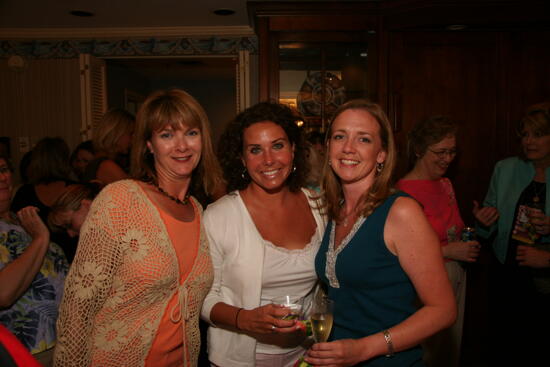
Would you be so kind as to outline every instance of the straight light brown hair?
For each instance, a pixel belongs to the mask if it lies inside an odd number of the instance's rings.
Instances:
[[[393,134],[390,122],[385,113],[379,105],[367,99],[355,99],[347,102],[339,107],[336,111],[330,123],[326,137],[327,146],[329,147],[333,124],[337,117],[345,111],[350,110],[362,110],[367,112],[374,117],[380,127],[380,136],[383,150],[387,153],[382,170],[378,172],[371,187],[362,194],[357,204],[356,210],[366,217],[368,216],[391,195],[395,191],[392,186],[393,182],[393,175],[396,163],[396,151]],[[344,198],[342,187],[340,180],[329,165],[329,154],[327,154],[324,164],[322,184],[322,191],[324,192],[326,209],[329,219],[337,221],[339,220]]]
[[[185,91],[176,89],[158,91],[151,94],[144,102],[137,113],[136,126],[133,137],[131,156],[131,175],[136,179],[158,183],[158,179],[153,156],[147,148],[147,143],[151,138],[153,132],[161,130],[167,126],[171,126],[175,131],[184,127],[198,128],[201,133],[202,151],[199,163],[193,174],[190,190],[191,194],[198,196],[199,200],[203,199],[202,195],[210,196],[223,188],[223,181],[220,168],[212,147],[211,132],[207,115],[199,103]]]

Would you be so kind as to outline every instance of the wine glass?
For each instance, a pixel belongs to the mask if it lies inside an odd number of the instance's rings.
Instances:
[[[284,296],[275,297],[270,301],[274,304],[281,305],[289,309],[290,313],[283,317],[284,320],[292,320],[301,318],[303,307],[303,297],[295,295],[282,295]]]
[[[333,322],[333,311],[334,305],[333,301],[326,296],[315,297],[313,301],[311,313],[311,324],[313,336],[316,342],[325,342],[327,341],[331,331]]]

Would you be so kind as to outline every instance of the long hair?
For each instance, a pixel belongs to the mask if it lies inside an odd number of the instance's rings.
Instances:
[[[290,191],[295,192],[299,191],[301,187],[305,186],[309,171],[309,166],[306,156],[305,140],[301,129],[295,122],[300,119],[290,108],[282,104],[270,102],[262,102],[250,107],[238,115],[228,124],[221,137],[218,146],[218,154],[227,184],[227,191],[242,190],[250,184],[251,178],[247,173],[242,161],[243,151],[243,138],[245,129],[258,122],[267,121],[275,123],[285,131],[290,144],[294,146],[294,155],[293,164],[296,169],[289,176],[286,182]]]
[[[137,122],[133,137],[131,155],[131,175],[136,179],[158,183],[158,178],[155,166],[154,158],[147,148],[147,143],[151,138],[153,132],[161,130],[167,126],[171,126],[175,130],[185,127],[198,128],[201,133],[202,148],[200,161],[193,173],[190,189],[190,193],[197,197],[201,202],[205,202],[207,197],[220,190],[223,185],[223,181],[220,168],[212,147],[211,132],[207,115],[198,102],[185,91],[177,89],[155,91],[144,101],[137,114]]]
[[[70,178],[71,170],[69,159],[70,150],[65,140],[59,137],[47,137],[40,140],[32,150],[28,169],[28,175],[29,183],[34,185],[39,184],[47,184],[52,182],[68,180]]]
[[[115,159],[117,154],[117,147],[119,139],[124,135],[131,134],[135,123],[135,119],[134,116],[124,109],[118,108],[113,108],[106,112],[93,132],[92,140],[94,149],[96,153],[101,152],[105,154],[111,159]]]
[[[92,182],[88,183],[70,184],[54,203],[51,207],[50,213],[48,215],[48,227],[54,232],[61,232],[66,229],[61,228],[54,223],[55,216],[62,212],[70,210],[75,211],[80,209],[82,201],[86,199],[92,201],[93,201],[101,189],[101,185]]]
[[[387,116],[379,105],[366,99],[356,99],[347,102],[339,107],[336,111],[330,123],[326,137],[327,146],[329,145],[333,124],[337,117],[345,111],[350,110],[362,110],[367,112],[374,117],[380,127],[380,136],[383,150],[387,153],[382,170],[376,175],[372,186],[361,195],[356,208],[363,216],[367,217],[373,212],[375,208],[382,204],[385,199],[395,192],[392,185],[394,171],[396,163],[396,151],[393,134],[390,122]],[[321,186],[325,196],[325,203],[329,219],[338,221],[344,198],[342,187],[340,180],[329,165],[329,154],[327,154],[324,162],[323,177]]]

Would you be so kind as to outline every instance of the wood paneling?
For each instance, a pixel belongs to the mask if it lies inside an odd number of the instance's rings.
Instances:
[[[517,154],[519,146],[515,127],[529,105],[550,99],[550,49],[544,45],[550,44],[550,31],[523,31],[511,32],[390,32],[388,44],[388,84],[389,116],[397,118],[397,141],[402,153],[406,150],[406,134],[415,123],[431,115],[441,114],[450,115],[461,124],[457,142],[459,153],[449,173],[454,184],[461,213],[467,225],[474,223],[471,212],[472,200],[480,200],[484,198],[495,163],[500,159]],[[489,337],[487,319],[490,311],[487,298],[488,282],[488,265],[491,260],[490,248],[484,247],[479,263],[468,265],[468,290],[464,328],[462,361],[465,365],[489,360],[482,345]],[[402,176],[406,171],[405,158],[403,153],[399,171]]]
[[[78,59],[49,59],[47,60],[27,60],[28,65],[25,69],[18,71],[8,68],[6,60],[0,60],[0,132],[0,136],[7,136],[11,138],[12,145],[11,150],[14,163],[17,164],[23,153],[19,151],[18,142],[20,137],[27,137],[31,145],[40,139],[47,136],[58,136],[64,138],[72,149],[80,140],[79,132],[81,115],[80,104],[79,69]]]
[[[495,159],[498,142],[493,133],[499,130],[495,112],[498,74],[497,59],[496,34],[428,32],[400,32],[392,35],[391,40],[389,75],[390,79],[390,101],[397,99],[391,106],[398,111],[390,111],[390,117],[397,117],[395,123],[397,127],[396,138],[401,155],[399,171],[399,175],[406,173],[406,134],[416,123],[432,115],[449,115],[461,124],[458,139],[459,154],[450,173],[454,183],[464,219],[468,223],[473,224],[470,213],[472,199],[483,199]]]

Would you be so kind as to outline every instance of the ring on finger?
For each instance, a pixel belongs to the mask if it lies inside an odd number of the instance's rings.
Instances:
[[[275,325],[271,325],[271,330],[274,331],[275,331],[276,327]]]

